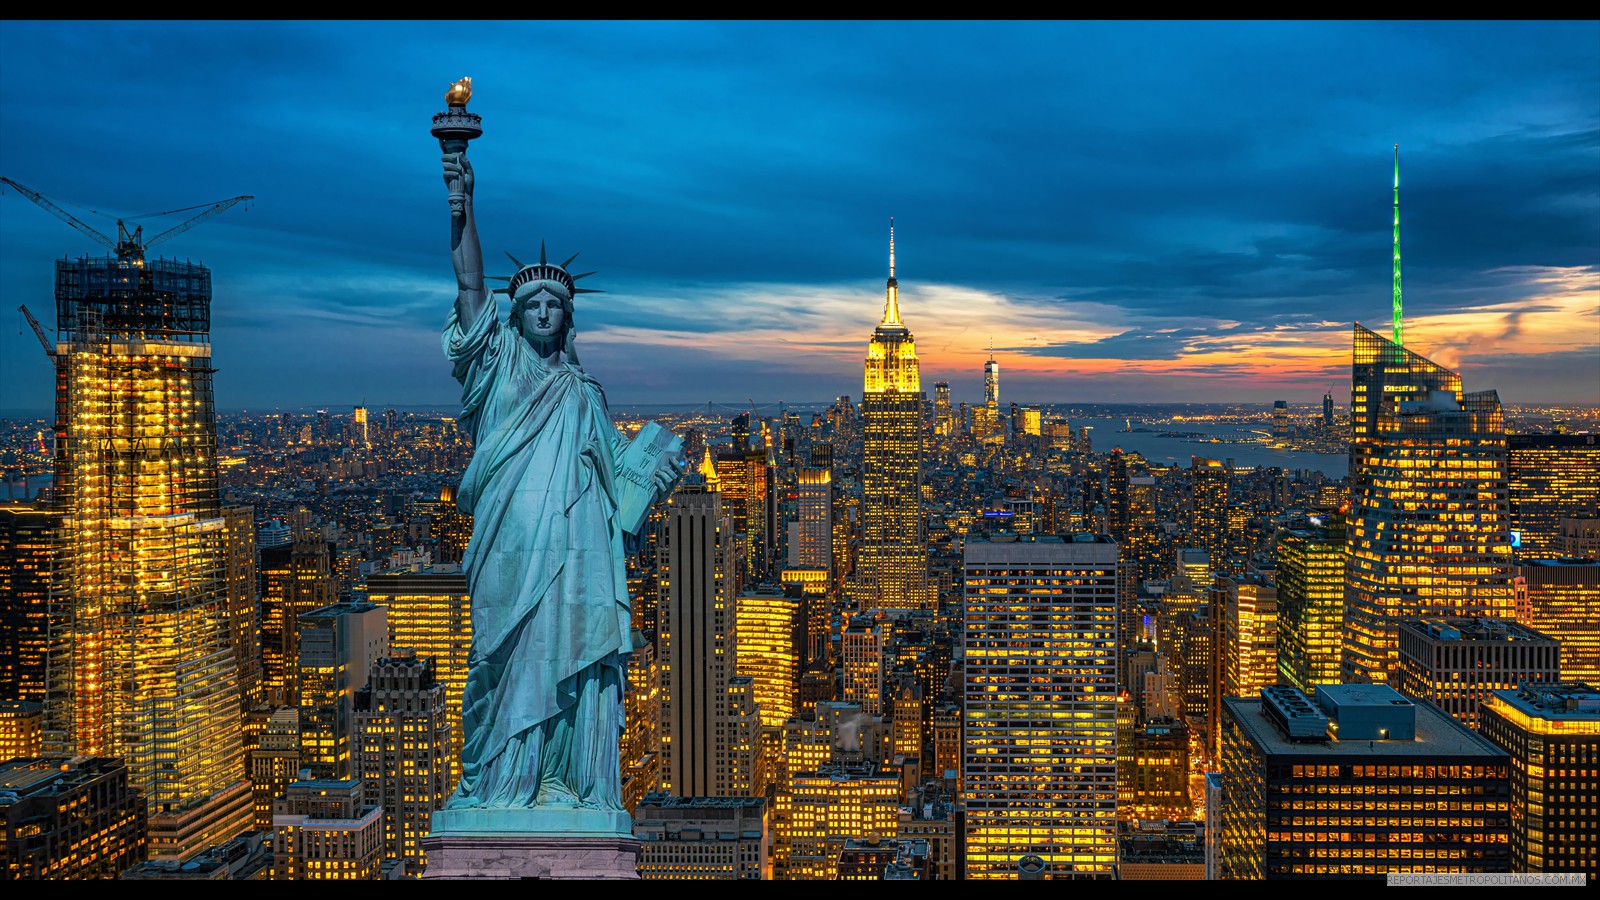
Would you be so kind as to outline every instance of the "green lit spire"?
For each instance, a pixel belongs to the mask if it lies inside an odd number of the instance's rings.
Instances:
[[[1395,147],[1394,174],[1393,252],[1393,342],[1403,347],[1401,262],[1400,241],[1398,143]]]

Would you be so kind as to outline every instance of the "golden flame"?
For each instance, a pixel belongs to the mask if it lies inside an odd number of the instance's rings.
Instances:
[[[471,77],[469,76],[452,83],[446,95],[447,106],[463,108],[468,104],[472,94]]]

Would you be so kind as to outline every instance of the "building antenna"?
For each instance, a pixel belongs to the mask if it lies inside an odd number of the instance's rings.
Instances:
[[[1398,346],[1403,346],[1401,261],[1400,242],[1399,185],[1398,144],[1394,145],[1394,190],[1393,223],[1393,342]]]
[[[886,303],[884,315],[879,327],[890,326],[904,327],[899,317],[898,298],[898,284],[895,272],[894,220],[891,215],[889,222],[889,273],[886,286]]]

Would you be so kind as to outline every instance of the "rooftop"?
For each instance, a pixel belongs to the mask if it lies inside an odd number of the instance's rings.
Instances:
[[[1600,721],[1600,690],[1583,682],[1557,682],[1549,683],[1525,682],[1516,690],[1496,690],[1492,695],[1528,716],[1549,720],[1578,721]]]
[[[1558,568],[1563,567],[1591,567],[1600,566],[1600,560],[1578,557],[1558,557],[1556,558],[1528,559],[1518,559],[1519,565],[1525,566]]]
[[[1340,740],[1336,738],[1323,743],[1289,742],[1267,718],[1260,699],[1227,697],[1222,701],[1253,744],[1265,755],[1342,758],[1358,755],[1366,758],[1453,757],[1475,760],[1504,757],[1504,752],[1460,723],[1453,717],[1427,702],[1415,702],[1415,738],[1411,740]],[[1392,689],[1379,685],[1326,685],[1318,687],[1357,688],[1347,696],[1359,707],[1363,702],[1362,688],[1383,688],[1392,694]]]
[[[1398,625],[1430,639],[1444,641],[1513,641],[1557,643],[1556,639],[1509,619],[1470,617],[1425,617],[1399,620]]]

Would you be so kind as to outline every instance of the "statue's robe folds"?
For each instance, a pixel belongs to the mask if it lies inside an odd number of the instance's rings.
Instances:
[[[624,659],[631,649],[630,613],[621,532],[615,517],[621,492],[638,489],[613,475],[622,438],[611,422],[599,384],[574,366],[542,363],[524,337],[500,322],[493,303],[464,329],[453,311],[443,331],[443,347],[463,388],[462,424],[476,448],[457,495],[458,508],[473,516],[473,534],[463,562],[470,598],[473,637],[463,704],[463,777],[450,807],[575,806],[619,810],[618,738],[624,721],[621,700]]]

